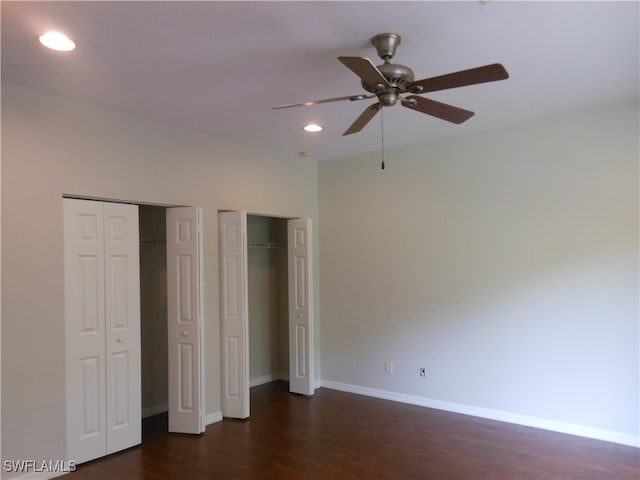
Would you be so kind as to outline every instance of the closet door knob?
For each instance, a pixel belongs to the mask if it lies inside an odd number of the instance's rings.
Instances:
[[[187,337],[188,336],[188,332],[186,331],[182,331],[181,335],[184,337]]]
[[[303,317],[303,314],[302,313],[298,313],[297,317],[300,319],[304,318]]]
[[[123,343],[124,341],[122,337],[118,337],[117,339],[117,343]]]

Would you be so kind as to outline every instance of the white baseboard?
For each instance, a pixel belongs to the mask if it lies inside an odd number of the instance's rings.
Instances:
[[[168,406],[167,402],[162,404],[155,405],[147,407],[146,407],[142,409],[142,418],[146,418],[155,415],[169,411],[168,410]]]
[[[215,423],[216,423],[223,420],[223,416],[221,411],[218,411],[211,414],[209,414],[205,415],[204,420],[205,426]]]
[[[326,380],[320,380],[321,387],[394,401],[463,414],[537,428],[589,438],[611,442],[640,448],[640,436],[599,429],[586,426],[534,417],[508,412],[477,407],[387,391]]]
[[[168,411],[168,404],[161,404],[153,406],[144,408],[142,411],[143,418],[144,418]],[[215,423],[223,419],[222,412],[218,411],[211,414],[207,414],[204,418],[205,426],[211,424]]]

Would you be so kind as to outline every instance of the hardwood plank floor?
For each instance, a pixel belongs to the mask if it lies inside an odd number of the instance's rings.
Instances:
[[[251,418],[245,421],[227,420],[208,426],[205,434],[198,436],[168,434],[166,414],[143,420],[143,445],[82,465],[69,476],[70,480],[89,479],[331,479],[601,479],[640,479],[640,449],[572,436],[325,389],[318,390],[313,398],[289,394],[286,382],[276,382],[251,389]]]

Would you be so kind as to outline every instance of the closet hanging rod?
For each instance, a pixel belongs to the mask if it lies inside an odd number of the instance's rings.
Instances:
[[[286,243],[268,242],[250,242],[252,241],[248,242],[248,247],[253,248],[271,248],[269,249],[285,247],[288,245]]]
[[[166,242],[162,240],[157,240],[144,238],[140,238],[139,242],[141,246],[142,245],[148,245],[165,244]]]

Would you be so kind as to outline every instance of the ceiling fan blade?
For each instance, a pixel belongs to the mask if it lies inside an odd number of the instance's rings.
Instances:
[[[413,93],[423,93],[489,82],[506,79],[509,75],[505,68],[499,63],[484,66],[456,72],[452,73],[411,82],[407,86],[407,90]]]
[[[362,79],[367,84],[373,86],[381,85],[387,88],[391,88],[391,84],[387,80],[374,64],[369,59],[362,57],[338,57],[338,60],[346,66]]]
[[[376,96],[375,94],[368,95],[361,94],[357,95],[337,97],[305,102],[289,104],[275,106],[271,109],[281,109],[294,107],[305,106],[310,106],[318,104],[340,101],[347,100],[354,101],[372,98]]]
[[[343,136],[349,135],[358,132],[363,129],[366,125],[377,113],[383,106],[379,103],[374,103],[367,108],[353,123],[343,134]]]
[[[475,112],[473,112],[447,104],[439,102],[426,98],[414,95],[412,95],[402,99],[401,104],[406,107],[456,124],[461,124],[473,116]]]

